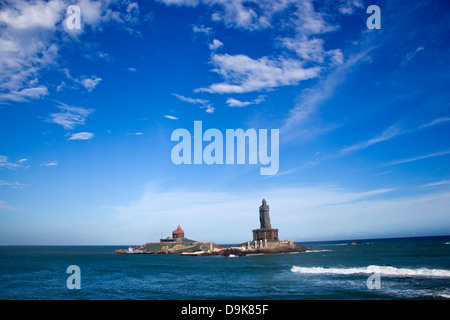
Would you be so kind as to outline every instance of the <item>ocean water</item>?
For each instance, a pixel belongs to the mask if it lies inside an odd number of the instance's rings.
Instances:
[[[152,300],[162,299],[166,300],[259,299],[289,300],[294,299],[316,299],[325,300],[348,299],[450,299],[450,236],[416,238],[360,240],[361,245],[348,245],[348,241],[301,243],[312,250],[302,253],[257,255],[241,257],[228,257],[218,256],[198,257],[174,255],[116,255],[113,251],[121,246],[0,246],[0,299],[38,299],[53,300],[70,299],[109,300],[113,299]],[[69,265],[77,265],[80,269],[80,289],[67,289],[67,278],[72,275],[66,272]],[[375,280],[368,282],[369,277]]]

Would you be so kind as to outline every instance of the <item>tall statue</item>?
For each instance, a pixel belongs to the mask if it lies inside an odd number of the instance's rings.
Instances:
[[[262,200],[262,204],[259,208],[260,218],[260,228],[263,229],[270,229],[271,227],[269,213],[269,207],[267,204],[265,199]]]

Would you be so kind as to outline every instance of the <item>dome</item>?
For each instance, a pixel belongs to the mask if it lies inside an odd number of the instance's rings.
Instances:
[[[179,226],[181,225],[179,225],[176,230],[175,229],[172,233],[175,235],[176,234],[184,234],[184,232],[182,228]]]

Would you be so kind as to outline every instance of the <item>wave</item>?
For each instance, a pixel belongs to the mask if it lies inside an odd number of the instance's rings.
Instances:
[[[322,250],[308,250],[303,253],[310,253],[325,252],[329,252],[333,250],[324,249]]]
[[[383,266],[371,265],[366,267],[344,268],[336,268],[314,267],[305,267],[293,266],[290,271],[295,273],[310,274],[339,274],[343,275],[358,274],[368,274],[379,273],[385,276],[396,276],[403,277],[407,276],[416,277],[439,277],[450,278],[450,270],[440,269],[416,268],[417,269],[405,268],[398,268],[390,266]]]

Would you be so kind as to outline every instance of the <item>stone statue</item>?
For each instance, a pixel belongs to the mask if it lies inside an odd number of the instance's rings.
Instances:
[[[269,213],[269,207],[267,204],[265,199],[263,199],[262,202],[262,204],[259,209],[260,217],[260,228],[263,229],[270,229],[271,227]]]

